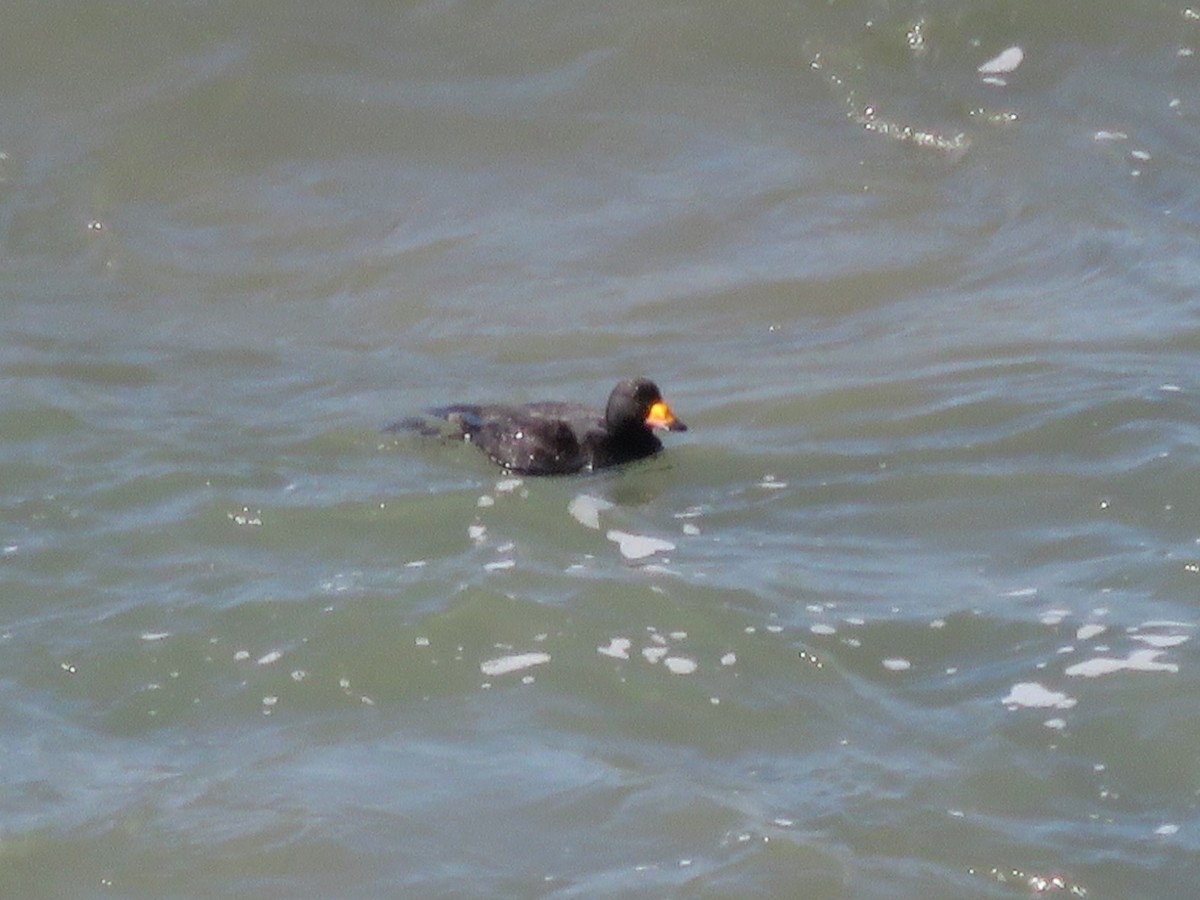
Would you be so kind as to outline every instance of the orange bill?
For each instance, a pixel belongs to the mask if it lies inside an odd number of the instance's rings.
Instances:
[[[644,421],[646,425],[652,428],[663,429],[674,431],[686,431],[687,427],[684,423],[677,419],[665,401],[659,400],[652,404]]]

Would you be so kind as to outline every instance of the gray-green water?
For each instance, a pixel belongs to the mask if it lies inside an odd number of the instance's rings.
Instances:
[[[1040,891],[1094,898],[1195,897],[1200,876],[1200,196],[1200,13],[1171,3],[633,3],[19,3],[5,11],[0,58],[0,897],[1022,897]],[[600,403],[619,376],[651,374],[690,428],[654,460],[593,478],[508,481],[469,447],[380,434],[381,424],[441,402],[557,398]],[[658,539],[658,553],[629,559],[617,533]]]

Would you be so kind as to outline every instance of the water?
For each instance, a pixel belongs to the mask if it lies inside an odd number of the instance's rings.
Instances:
[[[1198,391],[1198,13],[1175,4],[994,4],[418,3],[392,4],[17,4],[0,35],[0,305],[0,751],[0,895],[17,897],[760,896],[820,898],[1088,896],[1191,897],[1200,874]],[[378,426],[436,403],[560,399],[600,403],[618,377],[650,374],[691,429],[655,460],[595,477],[510,481],[468,447],[381,433]],[[1012,72],[977,71],[1014,46],[1022,55]]]

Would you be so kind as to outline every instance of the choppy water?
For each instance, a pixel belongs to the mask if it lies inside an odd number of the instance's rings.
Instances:
[[[1200,878],[1200,318],[1200,13],[1169,3],[430,3],[391,4],[17,3],[0,30],[0,819],[0,895],[15,897],[1021,897],[1037,891],[1096,898],[1194,897]],[[380,424],[439,402],[557,398],[600,403],[619,376],[651,374],[692,429],[651,462],[585,479],[507,480],[469,447],[380,434]]]

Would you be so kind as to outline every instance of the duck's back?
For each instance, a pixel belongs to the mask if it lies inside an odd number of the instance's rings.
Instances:
[[[431,410],[433,414],[449,420],[460,428],[464,437],[476,445],[501,467],[518,474],[546,475],[575,473],[590,465],[590,459],[584,452],[585,439],[589,432],[602,427],[597,411],[581,405],[548,402],[523,405],[458,405]]]
[[[526,420],[487,421],[472,439],[496,463],[514,473],[536,475],[571,474],[579,471],[587,465],[579,440],[565,421],[531,417]]]

